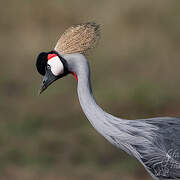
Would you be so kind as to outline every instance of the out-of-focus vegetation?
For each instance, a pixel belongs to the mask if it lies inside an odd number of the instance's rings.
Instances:
[[[61,33],[68,27],[73,24],[90,21],[95,21],[101,24],[102,33],[99,45],[89,57],[92,73],[92,85],[97,102],[107,111],[117,116],[130,119],[160,116],[180,116],[180,77],[179,73],[180,63],[180,1],[158,0],[159,1],[129,0],[120,1],[116,0],[86,0],[82,1],[78,0],[51,0],[25,0],[13,1],[8,0],[1,2],[0,10],[0,47],[1,51],[0,78],[0,180],[33,180],[37,179],[52,180],[76,180],[85,179],[90,180],[94,179],[113,180],[142,180],[151,178],[137,161],[120,150],[115,148],[94,130],[86,119],[81,110],[76,93],[76,81],[70,76],[58,81],[39,97],[37,93],[41,82],[41,76],[36,72],[35,61],[39,52],[52,50]]]

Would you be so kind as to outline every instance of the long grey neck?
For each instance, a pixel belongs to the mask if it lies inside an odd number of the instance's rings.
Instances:
[[[100,124],[104,122],[105,114],[105,112],[97,105],[95,100],[93,96],[91,85],[90,74],[90,70],[88,62],[86,60],[86,68],[80,68],[77,75],[78,77],[78,84],[77,88],[79,100],[82,108],[86,116],[93,126],[99,131],[101,131],[102,124],[101,126]]]
[[[90,70],[88,62],[84,56],[80,54],[72,54],[70,55],[66,55],[63,57],[67,60],[68,64],[68,70],[76,74],[78,78],[78,86],[77,88],[79,100],[84,113],[90,122],[97,131],[102,135],[110,142],[130,154],[136,151],[132,151],[132,146],[130,146],[138,141],[134,140],[134,137],[130,132],[138,131],[137,132],[141,131],[132,126],[132,122],[129,121],[131,120],[126,120],[118,118],[102,110],[96,103],[92,93],[90,77]],[[134,156],[136,156],[137,157],[135,153]]]
[[[63,57],[68,61],[68,69],[72,72],[77,74],[78,80],[78,86],[77,88],[79,100],[82,108],[86,116],[92,125],[93,125],[104,137],[107,132],[106,126],[109,120],[115,119],[115,117],[107,113],[100,108],[96,103],[92,93],[90,75],[90,69],[89,64],[85,57],[83,55],[79,54],[70,54],[72,55],[67,55]],[[120,121],[122,119],[118,119],[120,123]]]

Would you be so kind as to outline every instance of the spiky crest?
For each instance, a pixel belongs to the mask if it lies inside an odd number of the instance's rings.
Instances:
[[[87,22],[89,23],[84,23],[75,25],[68,28],[62,35],[58,41],[55,47],[55,50],[61,54],[67,54],[76,53],[87,54],[88,50],[94,48],[99,38],[100,34],[100,26],[97,24],[93,22]]]

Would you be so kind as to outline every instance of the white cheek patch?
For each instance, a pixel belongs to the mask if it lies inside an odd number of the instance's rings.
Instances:
[[[63,64],[59,58],[60,57],[57,56],[50,58],[47,63],[50,65],[52,73],[56,76],[57,76],[64,73],[64,68]]]

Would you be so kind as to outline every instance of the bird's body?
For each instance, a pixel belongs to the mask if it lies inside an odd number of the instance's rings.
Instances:
[[[65,55],[63,56],[67,61],[70,67],[70,71],[77,74],[78,80],[78,84],[77,88],[79,100],[82,108],[86,116],[95,129],[102,135],[111,143],[121,149],[122,149],[139,160],[150,174],[156,179],[162,180],[169,179],[180,179],[180,139],[177,138],[180,137],[180,118],[163,117],[147,119],[131,120],[127,120],[118,118],[102,110],[96,103],[92,93],[90,78],[90,70],[88,62],[84,56],[80,54],[71,54],[69,55]]]
[[[48,53],[41,53],[36,61],[37,68],[40,74],[44,75],[41,92],[45,90],[50,84],[68,74],[74,74],[77,79],[77,88],[79,100],[82,108],[87,118],[95,129],[108,140],[112,144],[138,159],[145,168],[155,180],[171,180],[180,179],[180,118],[163,117],[147,119],[129,120],[118,118],[106,112],[97,105],[92,93],[90,77],[90,69],[89,64],[85,56],[78,51],[78,53],[69,53],[69,47],[67,43],[68,54],[62,53],[59,45],[57,43],[56,50]],[[78,25],[78,31],[83,26],[82,30],[84,33],[84,27],[91,28],[91,24],[84,24],[86,25]],[[92,28],[94,32],[97,29],[93,23]],[[80,36],[75,30],[75,36],[80,38]],[[84,46],[79,47],[85,47],[81,40],[79,44]],[[63,44],[63,51],[66,52],[65,46]],[[59,70],[55,65],[59,63]],[[85,42],[88,38],[84,38],[83,42]],[[62,39],[69,38],[69,31],[68,36]],[[70,35],[73,31],[70,28]],[[76,46],[78,44],[76,40],[75,42]],[[83,53],[83,48],[81,50]]]

